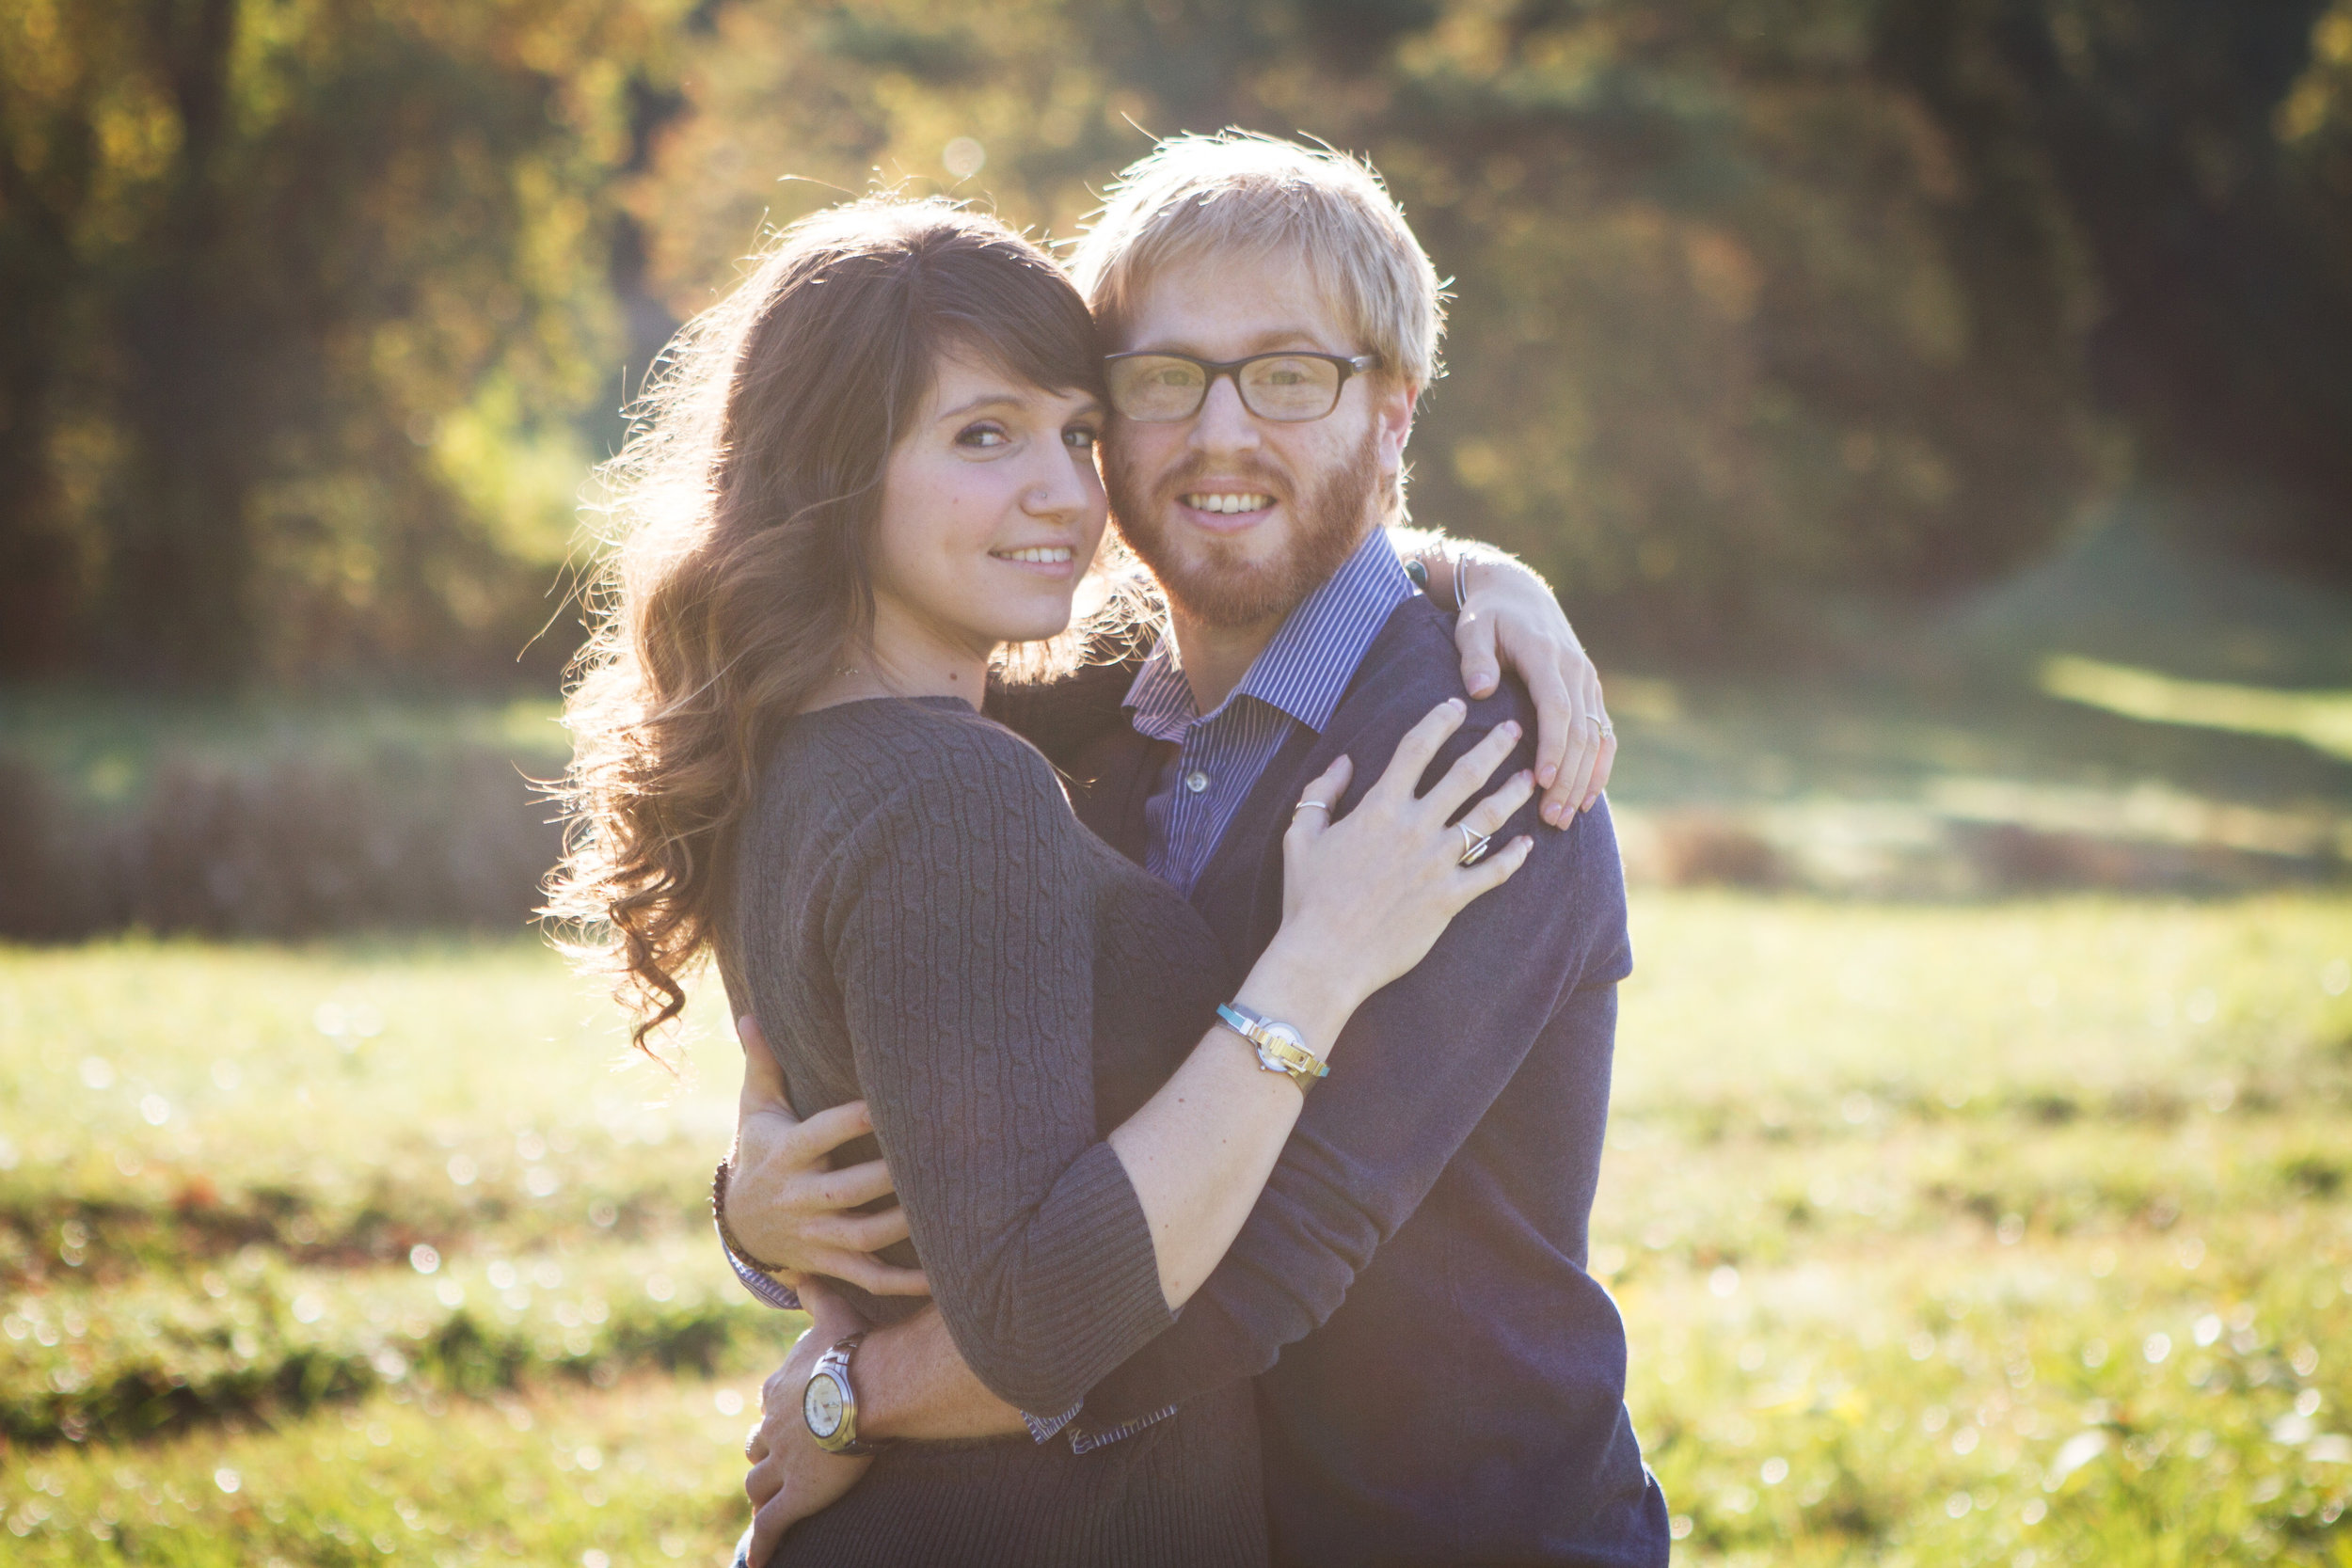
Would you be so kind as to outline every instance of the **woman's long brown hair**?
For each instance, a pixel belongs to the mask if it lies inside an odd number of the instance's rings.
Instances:
[[[617,534],[590,601],[594,630],[565,703],[575,756],[561,793],[567,819],[566,853],[551,878],[546,913],[564,925],[573,956],[613,975],[640,1047],[684,1008],[683,974],[708,947],[723,906],[737,828],[750,804],[766,744],[867,634],[874,610],[868,545],[896,435],[911,423],[944,352],[961,349],[1041,388],[1102,392],[1099,353],[1085,304],[1045,254],[994,219],[944,202],[876,198],[824,212],[784,230],[735,294],[686,328],[665,356],[626,448],[602,474]],[[1028,651],[1029,673],[1043,673],[1084,639],[1079,627],[1044,657]]]

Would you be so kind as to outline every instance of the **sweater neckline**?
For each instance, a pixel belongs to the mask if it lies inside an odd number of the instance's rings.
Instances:
[[[797,718],[806,720],[854,709],[868,708],[880,705],[905,705],[976,715],[979,710],[966,699],[948,695],[927,695],[912,697],[882,695],[851,699],[798,714]]]

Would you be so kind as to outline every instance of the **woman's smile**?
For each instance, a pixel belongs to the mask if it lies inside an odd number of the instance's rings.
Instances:
[[[1032,574],[1058,580],[1073,577],[1077,568],[1077,551],[1070,545],[1025,546],[989,551],[992,559],[1021,568]]]

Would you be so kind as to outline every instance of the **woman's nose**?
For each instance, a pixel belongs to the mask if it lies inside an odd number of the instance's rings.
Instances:
[[[1087,505],[1090,467],[1087,476],[1080,473],[1080,457],[1065,449],[1058,448],[1041,457],[1045,469],[1024,494],[1025,508],[1035,515],[1056,515],[1079,511]]]

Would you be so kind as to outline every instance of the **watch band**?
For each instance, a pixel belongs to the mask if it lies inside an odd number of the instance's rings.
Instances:
[[[1273,1021],[1233,1003],[1217,1006],[1218,1019],[1255,1048],[1263,1069],[1288,1075],[1303,1095],[1330,1071],[1327,1063],[1307,1048],[1301,1036],[1294,1027]]]
[[[857,1405],[850,1371],[851,1361],[866,1334],[862,1331],[847,1337],[825,1351],[811,1372],[810,1383],[821,1376],[830,1377],[843,1392],[842,1420],[831,1435],[821,1434],[810,1428],[811,1438],[825,1451],[847,1456],[868,1456],[878,1453],[887,1445],[860,1439],[856,1431]],[[806,1402],[804,1395],[803,1411],[805,1423]]]

